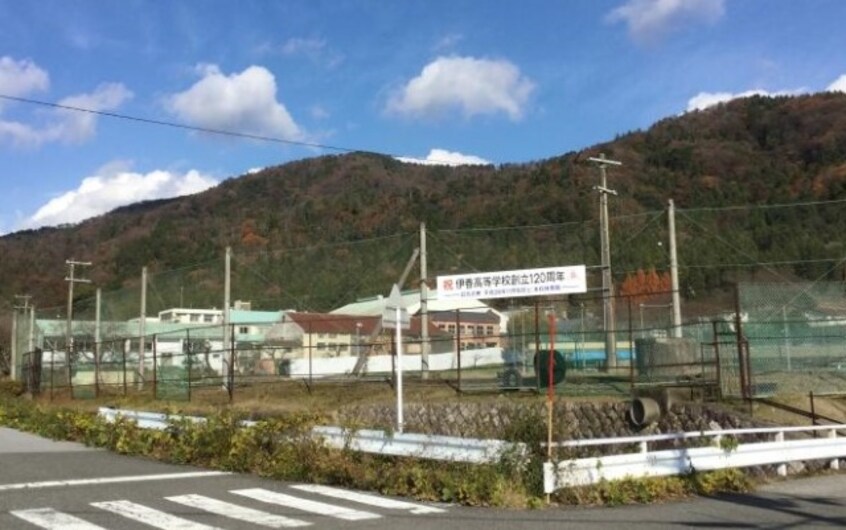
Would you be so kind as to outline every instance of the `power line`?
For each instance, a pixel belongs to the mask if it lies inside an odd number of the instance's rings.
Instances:
[[[427,158],[423,160],[417,157],[395,154],[364,149],[318,143],[237,131],[191,125],[172,121],[149,118],[99,110],[4,94],[0,94],[0,100],[4,100],[56,109],[83,113],[146,124],[215,135],[226,136],[265,142],[347,153],[360,153],[391,157],[395,159],[406,159],[445,165],[452,165],[454,161]]]
[[[203,133],[227,136],[273,143],[278,143],[303,147],[316,148],[344,152],[370,152],[365,150],[288,139],[263,135],[213,128],[196,126],[175,122],[129,115],[125,114],[92,109],[21,97],[0,94],[0,99],[70,111],[85,113],[118,119]]]
[[[837,200],[816,201],[793,203],[765,204],[753,204],[718,207],[712,207],[690,208],[682,209],[676,208],[676,212],[703,212],[712,211],[717,212],[735,210],[760,210],[809,206],[816,206],[834,204],[841,204],[846,203],[846,199],[835,199]]]

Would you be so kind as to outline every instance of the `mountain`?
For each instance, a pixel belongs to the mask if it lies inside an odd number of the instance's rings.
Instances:
[[[671,198],[679,210],[679,248],[685,296],[692,296],[720,287],[740,274],[753,275],[765,270],[809,278],[842,274],[832,263],[841,255],[846,219],[836,201],[846,199],[846,94],[829,93],[798,97],[752,97],[662,120],[646,130],[623,134],[607,143],[537,162],[492,166],[436,167],[403,163],[389,157],[363,152],[301,160],[234,178],[198,195],[127,206],[74,226],[17,232],[0,238],[0,299],[11,301],[14,294],[29,293],[38,307],[63,306],[67,295],[65,259],[92,261],[93,266],[79,271],[103,289],[111,313],[136,316],[141,267],[148,266],[151,280],[148,313],[174,305],[214,306],[222,304],[223,248],[233,247],[233,298],[252,300],[254,307],[325,310],[364,295],[389,292],[416,246],[419,222],[428,224],[430,273],[466,270],[491,270],[582,263],[594,266],[599,264],[597,169],[587,158],[603,153],[624,165],[608,169],[608,183],[617,193],[611,201],[613,270],[619,282],[627,272],[653,267],[666,269],[666,253],[659,243],[666,240],[665,220],[658,217]],[[75,293],[81,307],[90,307],[93,287],[79,284]],[[798,208],[767,208],[763,205],[807,203],[817,206]],[[761,263],[790,262],[786,265],[762,267]]]

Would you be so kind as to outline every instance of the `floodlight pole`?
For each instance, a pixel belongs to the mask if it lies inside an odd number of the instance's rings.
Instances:
[[[608,204],[608,194],[617,195],[617,191],[607,188],[607,178],[606,169],[607,165],[621,166],[622,162],[606,159],[604,152],[597,158],[592,157],[588,160],[599,165],[601,179],[600,185],[593,188],[600,193],[601,255],[602,283],[604,315],[606,362],[606,369],[617,367],[614,300],[610,258],[610,242]]]

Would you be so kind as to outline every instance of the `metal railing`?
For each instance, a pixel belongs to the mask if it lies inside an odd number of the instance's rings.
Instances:
[[[637,444],[640,448],[637,452],[564,460],[557,462],[548,461],[544,465],[544,492],[549,494],[560,488],[595,484],[601,481],[686,474],[690,472],[769,465],[778,465],[778,475],[787,475],[787,462],[815,460],[829,460],[831,469],[839,469],[839,459],[846,457],[846,438],[837,438],[837,431],[846,431],[846,424],[820,426],[734,429],[567,441],[555,444],[556,448],[578,448],[617,445]],[[661,450],[650,450],[649,445],[656,442],[680,442],[692,439],[707,439],[708,445],[697,447],[685,446]],[[772,440],[740,443],[735,436],[772,435]],[[808,437],[792,440],[785,440],[785,434],[816,434],[821,432],[827,433],[825,438]]]

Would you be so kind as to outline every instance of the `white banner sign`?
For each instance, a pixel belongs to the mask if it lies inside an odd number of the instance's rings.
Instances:
[[[556,267],[546,268],[439,276],[437,280],[438,298],[442,300],[457,299],[481,299],[555,295],[587,292],[585,265],[574,266]]]

